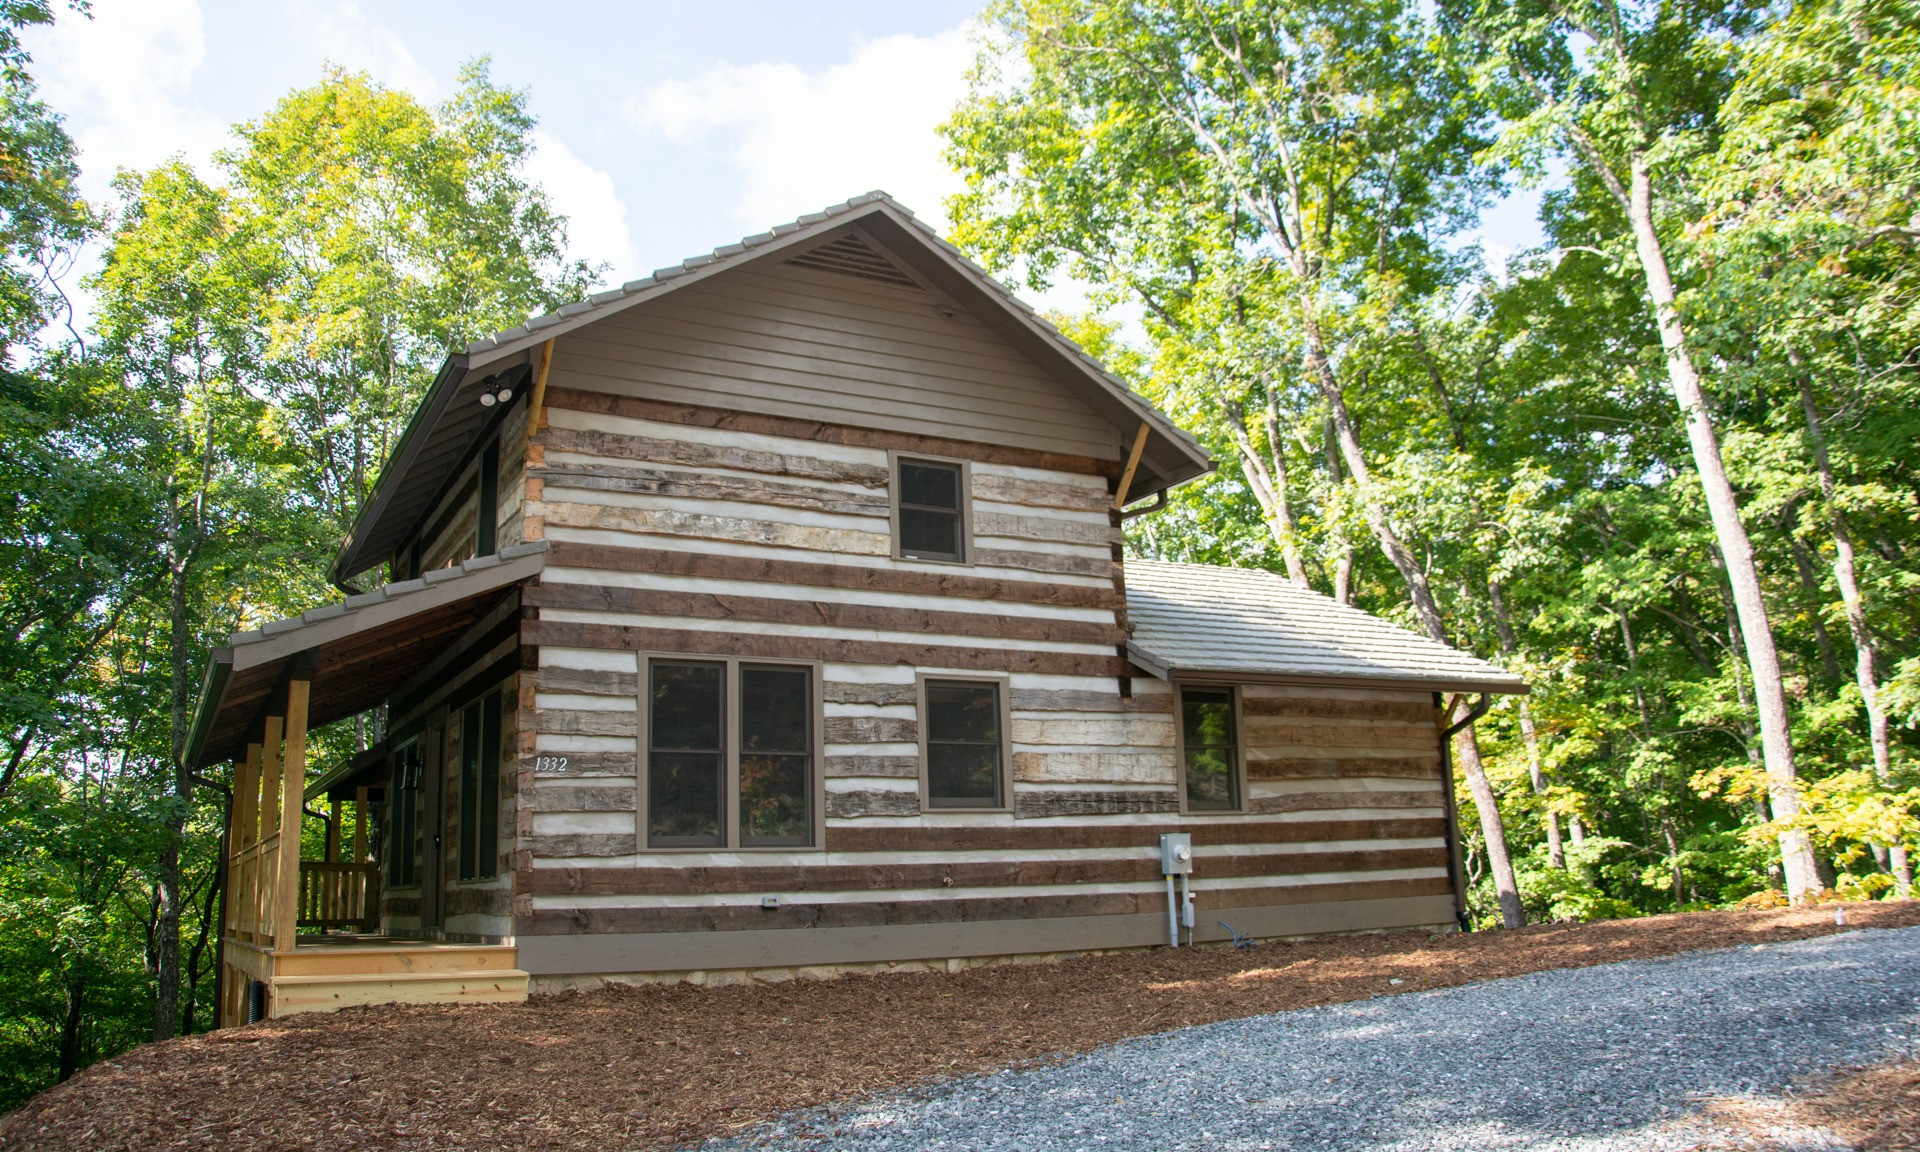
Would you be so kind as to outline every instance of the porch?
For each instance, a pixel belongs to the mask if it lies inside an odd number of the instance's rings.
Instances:
[[[383,1002],[477,1003],[525,1000],[528,975],[518,969],[516,945],[398,938],[382,923],[379,830],[376,824],[387,784],[385,754],[371,751],[307,786],[308,729],[364,712],[470,630],[513,611],[518,583],[538,572],[545,550],[527,548],[517,556],[483,558],[424,580],[409,581],[236,638],[215,656],[189,745],[189,763],[200,768],[225,759],[233,763],[233,788],[225,847],[227,865],[219,974],[219,1025]],[[324,834],[301,843],[308,816],[323,822]]]

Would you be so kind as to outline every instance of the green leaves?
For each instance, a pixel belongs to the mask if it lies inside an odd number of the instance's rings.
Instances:
[[[1316,342],[1360,432],[1374,500],[1434,591],[1455,640],[1529,670],[1534,742],[1507,706],[1479,725],[1507,827],[1539,840],[1548,815],[1582,822],[1593,848],[1574,874],[1522,871],[1534,911],[1574,917],[1740,900],[1770,885],[1766,825],[1753,678],[1690,449],[1678,421],[1622,194],[1636,164],[1649,171],[1683,322],[1702,370],[1777,635],[1795,735],[1823,850],[1843,855],[1868,832],[1863,813],[1895,803],[1869,780],[1842,802],[1821,789],[1870,762],[1860,691],[1827,667],[1852,667],[1831,517],[1852,533],[1869,635],[1901,670],[1881,693],[1897,715],[1919,726],[1920,489],[1913,216],[1920,179],[1920,50],[1913,4],[1874,0],[1776,10],[1717,0],[1655,7],[1464,0],[1426,12],[1382,3],[1136,5],[1085,0],[1008,0],[993,7],[973,92],[947,126],[951,157],[969,182],[953,206],[958,240],[992,264],[1042,279],[1067,269],[1144,309],[1128,377],[1204,441],[1221,468],[1127,528],[1131,547],[1148,555],[1301,570],[1322,591],[1346,585],[1367,608],[1414,623],[1402,578],[1371,546],[1359,488],[1329,443]],[[1541,217],[1553,248],[1519,255],[1496,280],[1450,243],[1502,179],[1548,180]],[[1824,423],[1836,481],[1822,490],[1799,396],[1804,382]],[[1100,355],[1114,354],[1113,328],[1074,327]],[[1913,758],[1914,734],[1902,729],[1893,759]],[[1545,792],[1521,785],[1537,755]]]

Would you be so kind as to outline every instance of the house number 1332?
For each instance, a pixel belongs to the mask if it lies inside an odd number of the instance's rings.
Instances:
[[[560,772],[566,770],[569,764],[569,758],[565,756],[537,756],[535,764],[535,772]]]

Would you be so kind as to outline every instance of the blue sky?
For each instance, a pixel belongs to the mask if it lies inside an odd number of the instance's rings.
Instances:
[[[71,14],[28,38],[45,99],[64,115],[81,149],[86,194],[105,203],[116,168],[149,166],[176,154],[200,163],[226,142],[229,125],[258,116],[287,90],[314,82],[329,61],[434,101],[452,92],[460,63],[486,54],[497,81],[528,90],[540,123],[534,172],[570,219],[573,254],[610,263],[609,282],[623,280],[869,189],[885,188],[922,216],[942,224],[941,202],[959,183],[942,161],[935,126],[964,90],[970,22],[981,0],[813,0],[805,4],[747,0],[550,5],[414,0],[253,0],[92,0],[92,20]],[[1494,255],[1537,241],[1529,196],[1491,213],[1483,238]],[[1036,303],[1073,308],[1081,295],[1068,285]]]

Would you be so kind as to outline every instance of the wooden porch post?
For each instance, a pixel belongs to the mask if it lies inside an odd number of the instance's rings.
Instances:
[[[257,821],[261,767],[261,745],[249,742],[243,758],[236,762],[232,812],[228,838],[229,856],[224,921],[221,927],[222,933],[237,933],[248,915],[254,870],[245,854],[258,839]]]
[[[356,789],[353,841],[352,839],[353,863],[362,864],[367,861],[367,813],[369,801],[368,787],[362,786]]]
[[[288,681],[285,729],[285,752],[281,783],[280,838],[278,845],[278,889],[275,894],[274,950],[291,952],[296,943],[300,887],[299,865],[306,747],[309,681],[296,679]]]
[[[326,858],[327,862],[339,862],[342,834],[344,798],[336,796],[331,799],[330,814],[327,831]]]
[[[282,740],[284,729],[284,717],[271,715],[265,718],[262,745],[262,782],[257,843],[278,835],[281,811]],[[269,856],[263,847],[254,860],[255,877],[251,913],[253,939],[257,943],[271,941],[273,929],[269,919],[273,910],[272,895],[278,882],[276,859]]]

